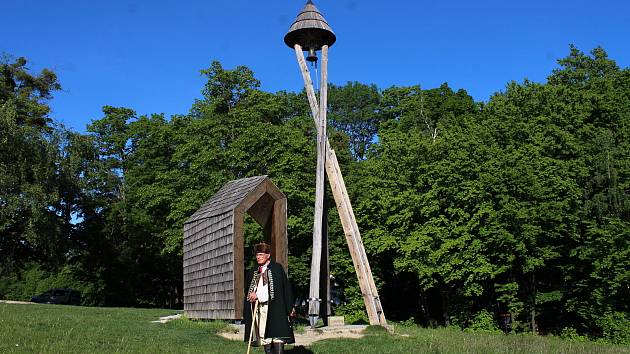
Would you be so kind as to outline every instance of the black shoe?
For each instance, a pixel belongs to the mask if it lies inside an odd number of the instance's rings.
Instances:
[[[273,354],[272,349],[272,344],[270,344],[262,346],[264,347],[265,354]]]
[[[273,354],[284,354],[284,343],[273,343]]]

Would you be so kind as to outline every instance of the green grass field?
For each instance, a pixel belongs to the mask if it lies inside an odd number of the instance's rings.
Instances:
[[[150,323],[160,317],[174,314],[173,310],[116,308],[99,308],[30,304],[26,305],[0,303],[0,353],[222,353],[246,353],[246,346],[243,342],[226,340],[216,334],[226,326],[220,322],[199,322],[182,319],[169,322],[165,324]],[[380,328],[369,328],[366,336],[360,339],[339,339],[319,341],[307,348],[288,346],[286,353],[291,354],[308,353],[497,353],[630,353],[630,348],[605,344],[570,342],[556,338],[514,335],[490,335],[475,333],[467,333],[450,329],[427,329],[395,326],[395,334],[390,334]],[[254,348],[251,353],[262,353],[262,348]]]

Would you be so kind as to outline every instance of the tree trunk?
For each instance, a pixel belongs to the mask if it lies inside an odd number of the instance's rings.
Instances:
[[[536,273],[532,272],[531,281],[531,313],[530,311],[531,319],[531,325],[532,333],[535,335],[539,334],[538,333],[538,329],[536,319],[536,291],[537,291],[535,279],[535,274]]]
[[[449,308],[450,303],[449,294],[450,293],[448,289],[443,292],[442,301],[442,315],[444,323],[446,327],[450,326],[450,318],[448,310]]]
[[[427,308],[427,303],[426,294],[422,290],[418,299],[419,303],[420,313],[420,319],[421,323],[425,324],[429,323],[429,314]]]

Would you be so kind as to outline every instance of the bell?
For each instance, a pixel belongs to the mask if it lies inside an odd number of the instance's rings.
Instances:
[[[336,37],[332,29],[311,0],[308,0],[305,6],[299,14],[287,33],[284,38],[285,44],[291,48],[294,48],[295,44],[299,44],[303,49],[309,51],[308,61],[317,61],[316,51],[321,49],[325,45],[331,46],[336,42]]]
[[[307,57],[306,58],[307,61],[312,62],[317,62],[318,58],[315,50],[312,46],[308,51],[309,53]]]

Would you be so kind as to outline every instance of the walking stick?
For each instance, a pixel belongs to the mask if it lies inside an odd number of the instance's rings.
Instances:
[[[249,354],[250,353],[252,337],[254,329],[256,325],[256,319],[257,321],[256,313],[258,305],[258,300],[256,300],[255,303],[252,313],[252,324],[250,329],[250,333],[248,343],[247,354]]]

